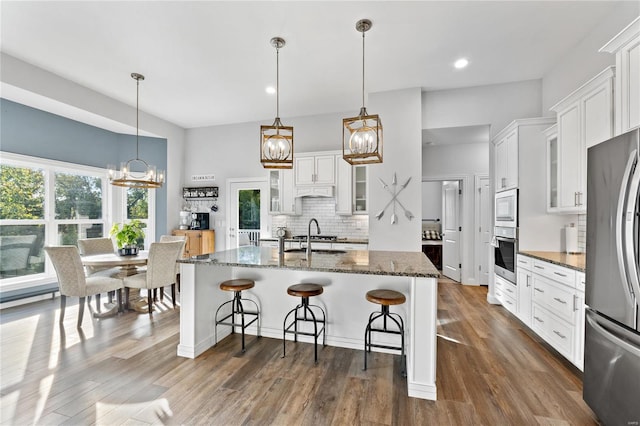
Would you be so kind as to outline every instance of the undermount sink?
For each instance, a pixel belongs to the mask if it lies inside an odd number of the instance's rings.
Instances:
[[[312,247],[312,253],[325,254],[342,254],[347,252],[345,250],[333,249],[313,249]],[[294,248],[290,249],[284,249],[285,253],[304,253],[306,252],[306,248]]]

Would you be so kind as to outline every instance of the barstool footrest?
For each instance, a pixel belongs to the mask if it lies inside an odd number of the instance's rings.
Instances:
[[[377,344],[370,343],[368,344],[369,348],[373,347],[386,349],[393,350],[397,350],[402,351],[403,349],[402,347],[398,346],[393,346]]]

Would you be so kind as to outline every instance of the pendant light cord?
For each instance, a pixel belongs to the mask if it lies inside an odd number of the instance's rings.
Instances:
[[[276,102],[277,106],[276,111],[276,117],[279,118],[279,49],[280,48],[276,47],[276,97]]]
[[[139,160],[139,106],[139,78],[136,78],[136,86],[137,84],[136,93],[136,160]]]
[[[362,106],[364,109],[365,105],[365,33],[363,30],[362,35]]]

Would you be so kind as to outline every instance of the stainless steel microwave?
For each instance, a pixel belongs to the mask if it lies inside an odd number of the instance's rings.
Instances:
[[[516,189],[509,190],[496,193],[495,198],[495,226],[499,227],[518,228],[518,190]]]

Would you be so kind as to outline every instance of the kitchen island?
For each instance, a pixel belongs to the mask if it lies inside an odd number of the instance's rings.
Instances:
[[[243,293],[243,297],[255,300],[261,308],[260,336],[282,339],[284,315],[298,303],[299,299],[287,295],[287,289],[290,285],[303,282],[314,282],[324,286],[324,294],[313,298],[312,303],[322,306],[327,314],[326,336],[328,345],[362,350],[364,345],[364,331],[370,313],[381,308],[365,300],[366,292],[373,289],[386,288],[402,292],[407,298],[407,303],[391,308],[405,318],[408,396],[435,400],[437,284],[438,272],[422,252],[352,251],[328,253],[313,253],[308,260],[304,252],[289,252],[279,256],[277,249],[248,246],[195,258],[181,260],[181,286],[180,341],[177,350],[179,356],[195,358],[215,344],[214,313],[220,304],[232,298],[233,294],[219,290],[219,283],[227,279],[246,278],[255,280],[255,287]],[[217,335],[219,341],[231,333],[230,326],[219,326]],[[397,336],[380,335],[376,342],[396,344]],[[247,328],[247,334],[258,334],[257,325]],[[299,341],[312,341],[300,335]],[[318,356],[322,363],[322,350]]]

